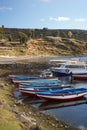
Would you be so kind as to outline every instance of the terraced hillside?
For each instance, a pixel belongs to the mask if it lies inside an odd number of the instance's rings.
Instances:
[[[44,38],[42,38],[32,39],[28,40],[26,46],[24,45],[19,44],[21,43],[14,42],[14,45],[13,42],[1,42],[4,44],[0,44],[0,55],[11,56],[27,55],[34,56],[58,56],[62,55],[69,56],[67,55],[72,56],[76,56],[87,55],[87,42],[85,42],[71,38],[66,38],[58,37],[48,36]]]

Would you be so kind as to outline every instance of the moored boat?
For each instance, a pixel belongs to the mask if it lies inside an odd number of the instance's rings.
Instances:
[[[81,59],[76,58],[72,58],[74,59],[69,60],[65,63],[64,63],[59,67],[52,67],[51,70],[54,76],[60,77],[67,76],[72,76],[73,78],[74,79],[78,79],[76,78],[81,79],[83,79],[81,80],[87,79],[87,70],[86,63],[85,62],[80,60]]]
[[[21,82],[26,81],[26,82],[30,80],[36,80],[40,78],[40,76],[36,75],[8,75],[8,77],[12,83],[17,84]]]
[[[37,82],[43,81],[44,82],[52,80],[58,80],[58,78],[57,77],[53,78],[31,78],[31,77],[27,79],[13,79],[13,83],[15,84],[24,83]]]
[[[72,89],[62,90],[59,92],[57,92],[53,93],[49,91],[47,92],[41,92],[37,93],[37,96],[41,98],[41,99],[48,100],[71,100],[80,98],[85,95],[87,94],[87,89],[85,88],[74,88]]]
[[[7,76],[11,79],[22,79],[20,80],[24,79],[37,78],[41,77],[38,75],[9,75]]]
[[[32,82],[26,83],[21,83],[20,82],[19,87],[39,87],[44,86],[42,87],[49,86],[47,87],[52,86],[61,86],[59,85],[64,86],[66,84],[62,81],[58,80],[40,80],[36,81],[38,80]]]
[[[53,76],[52,72],[48,69],[47,69],[43,71],[42,71],[40,75],[16,75],[18,74],[12,75],[8,75],[8,78],[14,83],[27,82],[29,82],[31,80],[46,79],[52,80],[59,79],[57,77],[53,77]]]
[[[45,92],[49,91],[53,93],[56,92],[61,92],[61,90],[63,90],[71,88],[71,86],[67,85],[65,86],[55,86],[43,87],[44,86],[38,87],[25,87],[27,88],[23,87],[20,87],[19,90],[20,91],[22,95],[29,95],[27,96],[33,95],[31,96],[36,95],[37,92]]]

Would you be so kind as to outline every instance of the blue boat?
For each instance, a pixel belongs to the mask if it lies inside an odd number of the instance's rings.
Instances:
[[[7,76],[11,79],[16,79],[21,80],[26,79],[39,78],[41,76],[37,75],[9,75]]]
[[[49,81],[45,80],[40,80],[37,82],[38,81],[27,83],[21,83],[20,82],[19,87],[37,87],[44,86],[42,87],[49,86],[60,86],[58,85],[64,86],[65,84],[65,83],[59,80],[47,80]]]
[[[63,68],[65,69],[61,68],[63,69],[59,68],[55,67],[56,68],[52,68],[52,70],[51,70],[54,76],[57,77],[62,77],[71,76],[72,73],[67,69]]]
[[[87,88],[71,88],[73,89],[69,88],[71,89],[57,91],[55,92],[50,91],[44,92],[38,92],[37,95],[39,98],[46,100],[71,100],[78,99],[82,97],[87,94]]]
[[[56,77],[46,77],[48,78],[44,77],[46,78],[40,77],[34,77],[33,76],[29,77],[20,79],[12,79],[12,81],[14,84],[18,84],[23,82],[23,83],[36,82],[44,81],[45,82],[53,80],[58,80],[58,78]]]
[[[73,76],[74,77],[75,75],[75,78],[79,76],[82,76],[80,77],[85,76],[87,80],[87,74],[86,63],[85,62],[80,60],[81,59],[76,58],[72,58],[74,59],[69,60],[65,63],[64,63],[59,67],[52,67],[51,70],[54,76],[58,77]]]
[[[69,85],[63,87],[61,86],[55,86],[43,87],[44,86],[38,87],[20,87],[19,90],[22,94],[23,95],[30,95],[28,96],[32,95],[36,95],[36,92],[49,92],[47,91],[55,93],[56,92],[61,92],[61,90],[65,89],[63,90],[68,89],[72,86],[67,86]]]
[[[42,79],[51,80],[57,80],[58,78],[57,77],[53,77],[51,70],[50,72],[47,70],[44,71],[42,71],[41,75],[8,75],[9,79],[14,83],[27,82],[34,80],[38,80],[41,79],[44,80]]]

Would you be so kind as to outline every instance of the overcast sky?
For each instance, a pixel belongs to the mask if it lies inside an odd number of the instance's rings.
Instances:
[[[0,26],[4,25],[5,27],[16,28],[41,28],[41,29],[45,27],[49,29],[83,29],[87,30],[87,0],[0,0]]]

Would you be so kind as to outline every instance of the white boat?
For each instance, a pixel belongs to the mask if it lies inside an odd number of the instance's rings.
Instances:
[[[75,78],[80,75],[81,75],[80,78],[81,76],[84,77],[82,76],[86,77],[87,80],[87,70],[86,63],[85,62],[80,60],[81,59],[76,58],[72,58],[74,59],[69,60],[61,65],[60,67],[52,67],[51,70],[54,76],[60,77],[64,76],[68,76],[72,75],[74,79],[74,75],[75,77]]]

